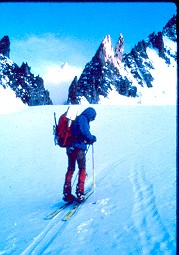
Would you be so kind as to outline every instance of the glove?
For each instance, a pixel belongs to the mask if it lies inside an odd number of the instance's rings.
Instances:
[[[92,141],[89,143],[92,144],[97,141],[97,140],[96,136],[93,136]]]
[[[97,140],[96,136],[93,136],[93,143],[97,141]]]

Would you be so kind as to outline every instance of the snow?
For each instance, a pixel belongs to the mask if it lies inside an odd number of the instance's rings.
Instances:
[[[43,106],[23,108],[17,112],[9,113],[0,115],[0,142],[1,146],[0,163],[1,167],[0,176],[0,217],[1,221],[0,228],[0,255],[11,254],[15,255],[24,254],[49,254],[72,255],[100,254],[123,255],[176,254],[176,107],[172,105],[139,105],[93,105],[97,113],[95,121],[91,122],[91,133],[97,136],[97,141],[94,145],[94,166],[96,181],[95,194],[90,196],[86,202],[67,224],[60,220],[66,211],[65,210],[49,221],[44,218],[62,204],[62,193],[67,164],[67,157],[64,149],[54,145],[52,127],[54,122],[53,117],[54,112],[59,116],[67,110],[67,106]],[[93,181],[92,153],[91,146],[87,155],[87,169],[88,175],[86,183],[86,189]],[[79,115],[87,106],[82,105],[77,108]],[[72,190],[75,191],[75,183]]]
[[[21,99],[16,97],[15,92],[9,87],[8,86],[5,90],[1,85],[0,88],[0,114],[4,114],[8,113],[17,112],[21,110],[29,108],[28,107],[28,106],[23,103]]]
[[[106,98],[103,96],[99,96],[100,99],[99,104],[104,105],[134,105],[139,104],[141,103],[141,99],[142,98],[138,97],[133,98],[135,97],[130,98],[132,97],[127,97],[123,96],[118,93],[113,85],[111,85],[111,90],[108,91],[108,96]]]
[[[174,55],[176,55],[177,50],[177,46],[176,42],[175,42],[171,40],[166,36],[163,36],[164,46],[166,49],[166,50],[170,50],[170,52]]]

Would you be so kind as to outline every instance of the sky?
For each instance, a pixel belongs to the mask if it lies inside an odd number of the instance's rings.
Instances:
[[[91,60],[105,36],[109,34],[114,48],[121,32],[124,38],[124,52],[128,53],[139,41],[147,38],[150,33],[161,31],[168,21],[176,12],[176,7],[174,3],[114,3],[47,3],[23,3],[0,3],[0,38],[8,34],[10,40],[10,59],[20,66],[23,62],[27,62],[31,68],[31,72],[42,77],[46,88],[54,86],[62,86],[70,85],[75,75],[79,76],[87,63]],[[64,69],[60,67],[67,62]]]

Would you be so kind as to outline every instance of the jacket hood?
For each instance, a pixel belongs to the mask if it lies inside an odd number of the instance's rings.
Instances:
[[[81,114],[81,115],[85,115],[87,117],[88,121],[90,121],[94,120],[95,116],[96,116],[96,112],[94,108],[90,107],[88,107],[88,108],[84,110]]]

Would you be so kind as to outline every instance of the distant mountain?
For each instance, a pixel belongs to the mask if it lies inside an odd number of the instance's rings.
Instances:
[[[124,54],[125,41],[121,33],[114,50],[112,46],[110,35],[107,35],[101,43],[94,56],[89,63],[87,63],[79,78],[75,77],[70,86],[66,96],[66,100],[68,104],[102,104],[107,100],[113,103],[123,103],[124,99],[130,101],[136,100],[137,103],[153,103],[161,102],[165,104],[167,102],[172,103],[176,101],[177,88],[177,46],[176,23],[176,16],[174,15],[160,32],[156,33],[151,33],[146,40],[142,40],[132,49],[130,53]],[[21,99],[23,103],[30,106],[41,105],[46,105],[53,104],[49,93],[44,86],[44,82],[42,78],[31,73],[30,68],[24,61],[20,67],[10,59],[10,41],[8,36],[4,36],[0,41],[0,85],[4,89],[9,88],[13,90],[16,96]],[[65,69],[66,64],[61,67]]]
[[[35,77],[32,73],[31,74],[30,68],[27,63],[22,63],[21,67],[20,68],[17,64],[10,60],[10,41],[8,36],[4,36],[0,41],[0,86],[2,86],[5,90],[8,86],[9,87],[15,92],[16,96],[16,97],[20,98],[23,102],[24,103],[30,106],[44,105],[48,105],[52,104],[52,99],[51,101],[49,93],[44,87],[44,83],[42,78],[38,76]]]
[[[123,54],[124,48],[124,39],[121,33],[114,51],[111,42],[110,34],[106,36],[100,45],[96,53],[90,62],[87,63],[78,81],[76,76],[69,87],[68,102],[70,104],[80,104],[84,102],[92,104],[93,103],[101,103],[101,100],[109,97],[109,95],[112,91],[120,95],[127,97],[138,97],[140,98],[148,93],[153,93],[154,98],[159,94],[159,90],[161,90],[162,96],[167,94],[170,89],[169,87],[176,87],[175,78],[172,85],[170,80],[167,88],[162,83],[162,78],[157,78],[160,77],[165,76],[166,72],[171,76],[175,73],[176,75],[176,64],[177,58],[176,51],[177,47],[176,26],[176,16],[173,16],[162,30],[163,31],[156,34],[154,32],[148,36],[147,40],[142,40],[127,54]]]

